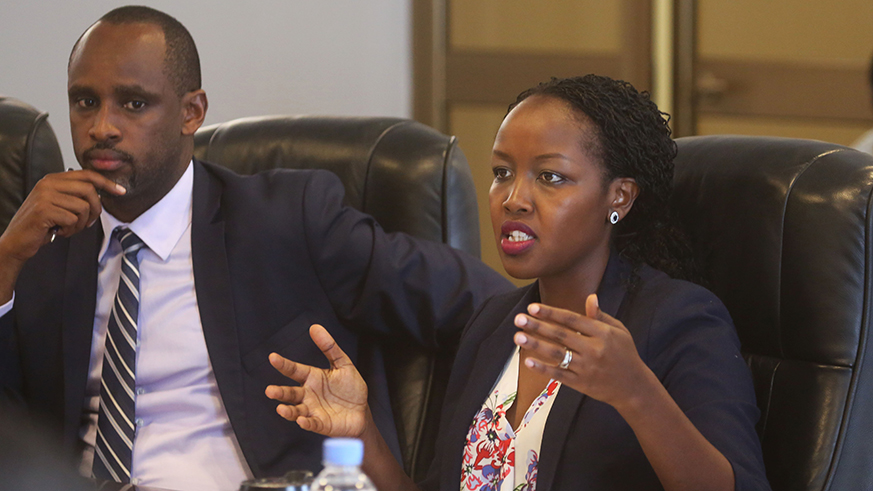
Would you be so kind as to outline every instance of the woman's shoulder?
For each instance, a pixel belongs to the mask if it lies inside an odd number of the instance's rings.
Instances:
[[[725,306],[717,296],[705,287],[689,281],[673,278],[661,271],[644,264],[637,272],[638,283],[633,287],[635,300],[651,306],[653,309],[669,313],[681,306],[690,306],[722,314],[730,321],[730,317]]]
[[[646,266],[638,271],[639,282],[630,297],[624,317],[625,322],[637,339],[641,355],[656,373],[668,369],[680,360],[703,358],[741,361],[740,344],[732,319],[727,309],[714,293],[699,285],[687,281],[672,278],[662,272]],[[698,355],[689,357],[690,352]]]

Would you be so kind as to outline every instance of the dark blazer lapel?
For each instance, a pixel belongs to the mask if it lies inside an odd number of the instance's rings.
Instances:
[[[71,237],[66,243],[67,247],[66,268],[64,275],[62,326],[64,389],[64,436],[66,444],[75,444],[81,420],[85,389],[88,377],[96,301],[98,253],[103,237],[102,228],[99,222]],[[63,246],[64,242],[52,245]]]
[[[249,442],[244,404],[242,370],[238,342],[230,274],[225,241],[225,222],[221,207],[222,185],[202,164],[194,160],[194,182],[192,212],[192,257],[198,306],[204,335],[210,359],[222,399],[235,434],[250,466],[256,466],[256,462],[250,454],[253,444]],[[252,467],[254,474],[259,475],[259,469]]]
[[[570,433],[568,429],[568,423],[574,419],[582,403],[586,400],[587,396],[573,389],[562,386],[558,393],[551,409],[544,429],[537,471],[537,489],[552,489],[556,470],[566,441]],[[629,271],[627,264],[620,260],[614,252],[610,257],[604,276],[598,289],[598,299],[601,310],[613,317],[617,317],[619,309],[625,297],[624,279]]]
[[[469,375],[469,383],[462,392],[452,419],[450,434],[464,439],[475,416],[485,401],[514,348],[513,336],[518,329],[513,322],[515,315],[526,310],[527,305],[539,299],[537,283],[534,283],[512,310],[503,320],[493,319],[497,327],[480,342],[475,357],[474,363]],[[464,449],[463,445],[457,453],[450,458],[442,460],[445,464],[443,471],[459,477],[453,482],[460,483],[460,474]],[[486,323],[489,321],[484,319],[480,322]]]

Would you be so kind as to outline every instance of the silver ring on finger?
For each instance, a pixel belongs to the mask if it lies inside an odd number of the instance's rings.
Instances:
[[[565,351],[563,359],[558,367],[565,370],[568,369],[573,357],[573,353],[570,349],[565,347]]]

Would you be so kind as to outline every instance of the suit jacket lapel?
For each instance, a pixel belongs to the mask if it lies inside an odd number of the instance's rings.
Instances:
[[[63,362],[65,406],[64,411],[64,438],[67,445],[75,445],[81,421],[83,404],[90,363],[90,358],[96,300],[97,280],[97,258],[103,235],[99,221],[87,229],[71,237],[66,243],[66,269],[64,273],[64,283],[62,317]],[[56,246],[63,246],[65,242],[61,242]]]
[[[222,186],[201,163],[194,160],[194,184],[192,210],[192,255],[196,294],[203,331],[210,359],[222,399],[235,434],[250,466],[257,466],[251,455],[252,444],[249,440],[244,404],[242,368],[237,338],[237,330],[225,236],[225,223],[221,205]],[[254,474],[259,475],[259,469],[252,467]]]
[[[537,489],[552,489],[556,471],[566,441],[570,433],[567,426],[575,417],[587,396],[571,388],[562,386],[557,395],[549,414],[544,430],[540,452],[537,473]],[[613,253],[610,257],[604,276],[598,289],[598,300],[602,311],[613,317],[617,317],[626,293],[624,284],[626,276],[629,271],[628,265],[619,259],[617,254]],[[576,424],[587,424],[583,422]]]
[[[463,441],[459,452],[444,461],[443,471],[448,475],[459,476],[453,482],[459,483],[463,456],[463,443],[473,419],[486,399],[514,349],[513,334],[519,330],[513,323],[515,315],[526,310],[527,305],[539,299],[537,283],[534,283],[512,310],[487,337],[483,338],[478,347],[468,384],[460,395],[460,399],[453,416],[450,429],[451,433]]]

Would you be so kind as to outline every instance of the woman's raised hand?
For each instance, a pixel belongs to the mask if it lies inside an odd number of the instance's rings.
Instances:
[[[597,296],[593,294],[586,299],[586,315],[537,303],[528,305],[528,314],[518,314],[515,319],[515,325],[523,330],[515,335],[515,343],[529,353],[525,363],[529,369],[546,375],[584,394],[611,405],[620,411],[646,393],[653,383],[660,384],[655,376],[640,358],[631,335],[623,324],[599,309]],[[560,368],[561,363],[569,358],[566,368]]]
[[[274,353],[269,354],[270,364],[287,377],[301,384],[295,387],[269,385],[265,391],[266,396],[282,403],[277,408],[277,414],[290,421],[294,421],[303,429],[331,437],[359,437],[366,428],[369,420],[367,399],[368,390],[365,382],[349,358],[336,343],[324,327],[315,323],[310,328],[310,336],[329,361],[331,366],[327,370],[294,362]]]

